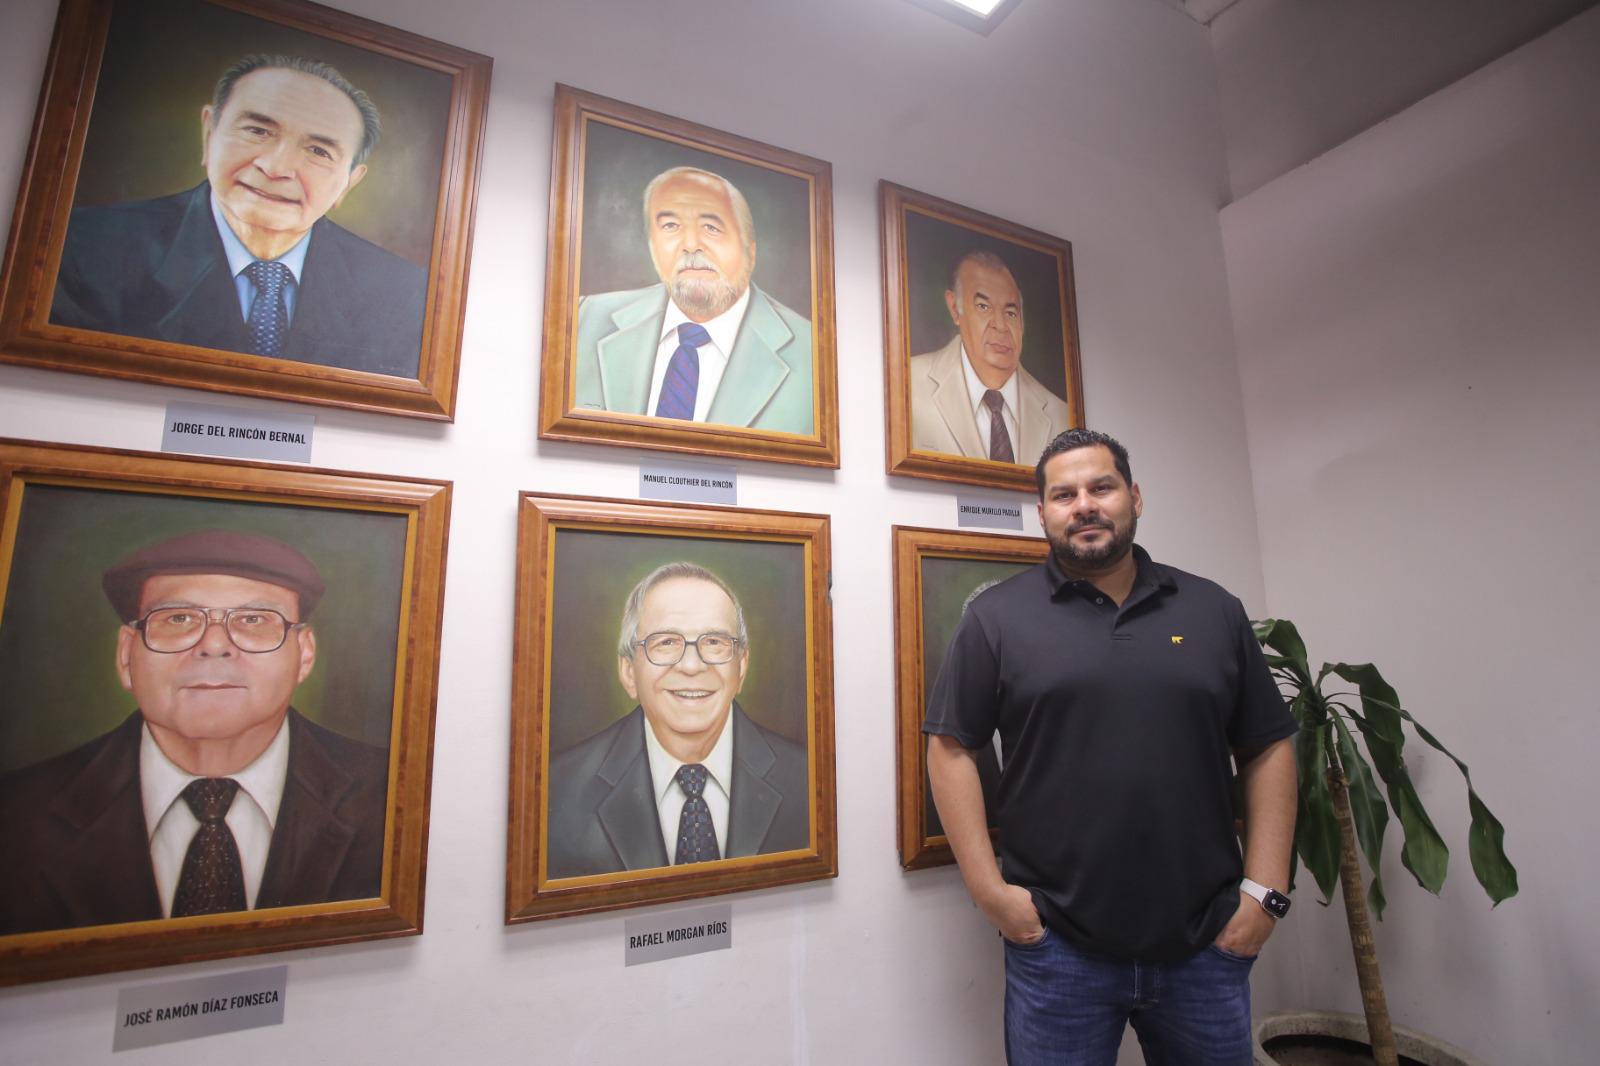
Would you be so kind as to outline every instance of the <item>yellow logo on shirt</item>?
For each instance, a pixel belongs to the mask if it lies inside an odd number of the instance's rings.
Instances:
[[[1170,637],[1172,645],[1180,645],[1183,643],[1184,637],[1180,635],[1174,635]]]

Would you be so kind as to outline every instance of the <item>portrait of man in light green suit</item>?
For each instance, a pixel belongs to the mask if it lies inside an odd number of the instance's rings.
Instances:
[[[723,176],[699,167],[677,166],[658,173],[644,188],[642,202],[647,247],[659,284],[580,297],[575,354],[575,407],[807,435],[815,431],[812,328],[809,320],[751,282],[759,245],[750,209],[741,191]]]

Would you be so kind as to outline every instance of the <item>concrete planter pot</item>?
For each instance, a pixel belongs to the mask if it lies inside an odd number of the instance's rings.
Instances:
[[[1258,1020],[1254,1026],[1254,1066],[1289,1066],[1294,1063],[1309,1066],[1340,1066],[1345,1063],[1370,1062],[1370,1051],[1364,1059],[1352,1055],[1367,1050],[1367,1029],[1364,1015],[1325,1011],[1281,1011]],[[1395,1025],[1394,1032],[1402,1064],[1409,1062],[1422,1066],[1486,1066],[1483,1062],[1464,1051],[1436,1038]],[[1276,1057],[1264,1046],[1280,1039],[1290,1041],[1297,1037],[1304,1038],[1277,1052],[1281,1057]]]

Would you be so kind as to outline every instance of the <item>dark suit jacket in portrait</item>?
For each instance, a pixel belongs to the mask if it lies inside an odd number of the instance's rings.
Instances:
[[[647,725],[642,709],[637,706],[629,715],[551,760],[547,838],[548,876],[552,879],[666,866],[670,863],[655,802],[644,731]],[[730,716],[733,744],[733,774],[725,859],[807,848],[810,841],[808,772],[804,748],[754,723],[736,702]]]
[[[71,751],[0,778],[0,849],[5,869],[0,876],[0,935],[159,919],[163,915],[151,859],[139,780],[139,752],[144,720],[137,711],[115,729]],[[380,892],[387,796],[388,759],[384,752],[316,725],[291,708],[287,775],[255,909],[377,897]]]
[[[748,304],[724,372],[705,422],[810,435],[814,432],[812,331],[810,322],[752,284]],[[647,415],[654,365],[662,337],[668,294],[663,283],[641,289],[604,293],[580,298],[575,353],[575,407]]]
[[[208,182],[192,190],[154,200],[74,209],[69,223],[50,317],[52,324],[249,354],[250,339],[211,206]],[[427,287],[427,270],[366,241],[325,218],[314,223],[290,325],[280,359],[414,378],[418,376]]]

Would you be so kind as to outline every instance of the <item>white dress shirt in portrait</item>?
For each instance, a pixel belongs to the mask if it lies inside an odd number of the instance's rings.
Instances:
[[[719,316],[700,324],[710,334],[710,342],[698,348],[699,374],[693,420],[704,422],[728,363],[730,355],[750,299],[750,290],[748,286],[733,306]],[[678,326],[690,320],[669,297],[653,370],[651,388],[646,413],[655,414],[670,360],[679,345]]]
[[[688,798],[676,780],[677,771],[685,764],[668,753],[655,736],[653,728],[646,720],[645,728],[647,752],[653,788],[669,864],[675,862],[675,852],[682,810]],[[731,716],[711,751],[701,764],[707,769],[708,777],[702,797],[706,802],[712,819],[719,855],[726,857],[727,837],[730,808],[732,761]]]
[[[158,746],[147,723],[141,733],[140,760],[140,786],[153,866],[163,915],[170,917],[173,899],[188,847],[200,824],[180,794],[197,777],[174,764]],[[261,756],[237,773],[227,775],[241,786],[224,817],[239,849],[243,872],[247,906],[253,908],[259,891],[286,779],[289,745],[287,718]]]
[[[986,456],[991,431],[991,413],[983,398],[989,388],[978,377],[963,344],[962,351],[962,366],[976,425],[980,440],[984,443]],[[1018,374],[1014,371],[998,391],[1003,399],[1002,417],[1014,454],[1019,450],[1019,434],[1018,417],[1019,393]]]

